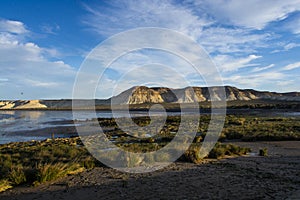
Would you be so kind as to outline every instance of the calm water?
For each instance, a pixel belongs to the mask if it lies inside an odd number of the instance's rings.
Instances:
[[[10,134],[15,133],[21,131],[27,131],[45,128],[51,127],[64,126],[71,126],[74,124],[59,124],[59,122],[67,120],[73,120],[73,115],[72,111],[0,111],[0,144],[1,144],[13,141],[17,141],[38,140],[46,139],[45,137],[29,135],[16,135],[10,136]],[[78,111],[77,117],[74,119],[81,121],[94,118],[95,115],[93,111]],[[102,118],[109,118],[113,117],[112,112],[106,111],[97,111],[95,116]],[[279,116],[289,116],[300,117],[300,112],[295,112],[281,113],[277,112],[270,115]],[[146,116],[149,114],[144,111],[131,112],[131,116]],[[114,117],[128,117],[127,112],[118,112],[117,116],[115,115]],[[171,112],[173,113],[168,113],[168,115],[180,115],[180,112]],[[163,113],[157,112],[156,115],[160,115]]]
[[[58,126],[54,123],[69,120],[73,120],[84,121],[89,119],[93,119],[95,115],[93,111],[77,111],[78,114],[74,118],[72,111],[0,111],[0,134],[6,132],[13,132],[27,130],[25,131],[44,128],[49,127]],[[100,118],[109,118],[113,117],[112,113],[108,111],[97,111],[96,116]],[[140,111],[135,112],[131,112],[131,116],[146,116],[148,112]],[[126,117],[128,116],[126,112],[118,112],[114,117]],[[174,112],[173,115],[177,115],[181,113],[178,112]],[[72,124],[63,124],[67,126]],[[160,115],[159,111],[156,115]]]
[[[38,140],[46,139],[46,137],[37,136],[29,135],[16,135],[10,136],[10,134],[15,133],[21,131],[27,131],[45,128],[51,127],[64,126],[72,126],[75,124],[69,123],[59,124],[59,122],[69,120],[73,120],[73,115],[72,111],[0,111],[0,144],[1,144],[13,141],[17,141]],[[95,115],[93,111],[78,111],[75,120],[82,121],[93,119]],[[96,114],[97,117],[102,118],[109,118],[113,117],[112,113],[108,111],[97,111]],[[140,112],[132,112],[130,116],[147,116],[148,112]],[[114,117],[126,117],[128,116],[126,112],[119,112]],[[176,115],[180,114],[179,112],[175,112],[171,115]],[[157,115],[162,115],[158,111]]]

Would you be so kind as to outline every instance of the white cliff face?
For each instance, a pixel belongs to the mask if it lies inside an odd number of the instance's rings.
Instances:
[[[123,99],[120,104],[130,104],[153,103],[187,103],[209,101],[213,100],[218,101],[223,100],[222,93],[222,87],[189,87],[181,89],[155,88],[149,88],[144,86],[132,88],[111,99],[115,98],[121,100]],[[267,92],[263,92],[252,90],[243,90],[233,87],[225,86],[226,100],[229,101],[239,100],[242,101],[248,101],[256,99],[279,100],[296,101],[300,101],[300,93],[296,92],[292,93],[283,93]]]
[[[159,92],[147,87],[141,86],[142,87],[137,87],[132,93],[132,94],[129,98],[129,99],[128,103],[131,104],[151,103],[163,103],[164,101],[162,97]]]
[[[96,100],[95,104],[98,105],[122,104],[131,104],[154,103],[186,103],[201,102],[215,100],[221,100],[223,97],[221,91],[222,87],[190,87],[178,89],[170,89],[161,87],[151,88],[143,86],[136,86],[138,87],[133,87],[123,92],[122,93],[107,100]],[[279,93],[263,91],[257,91],[250,89],[243,90],[233,87],[225,86],[226,100],[231,101],[239,100],[244,101],[250,101],[255,99],[272,100],[295,101],[300,101],[300,92],[283,93]],[[27,100],[29,101],[20,100],[16,101],[0,101],[0,109],[41,109],[52,108],[57,109],[62,108],[66,108],[70,109],[72,106],[72,100]],[[87,105],[92,105],[93,100],[77,100],[79,104],[83,107]]]
[[[15,105],[16,104],[12,101],[1,101],[0,104],[0,108],[5,109],[12,109]]]
[[[47,106],[41,103],[40,104],[40,100],[30,100],[26,101],[1,101],[0,104],[0,109],[34,109],[47,108]]]
[[[20,109],[28,109],[43,108],[47,108],[47,106],[43,104],[41,104],[39,100],[30,100],[25,102],[24,103],[24,104],[19,105],[15,108]]]

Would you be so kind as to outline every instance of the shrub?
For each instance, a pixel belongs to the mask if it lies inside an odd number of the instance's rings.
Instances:
[[[89,156],[83,160],[82,166],[89,170],[90,169],[94,168],[96,165],[96,161],[93,157]]]
[[[194,145],[192,144],[189,148],[184,154],[184,160],[186,160],[190,162],[196,163],[196,164],[201,162],[202,160],[202,158],[200,156],[200,151],[201,147],[198,145]]]
[[[12,167],[12,159],[10,155],[1,155],[0,160],[1,165],[0,166],[0,176],[3,177],[3,175],[9,173],[9,172]]]
[[[81,166],[77,163],[54,163],[56,164],[51,164],[39,165],[37,168],[37,179],[35,183],[34,184],[42,183],[47,181],[51,181],[65,176],[71,174],[75,174],[83,171],[83,167],[79,167]]]
[[[197,136],[195,137],[193,142],[195,143],[199,143],[203,140],[202,136]]]
[[[208,156],[209,158],[213,158],[217,159],[225,156],[226,150],[225,148],[218,143],[217,143],[215,147],[211,150]]]
[[[247,148],[239,147],[239,146],[231,144],[226,144],[216,143],[215,147],[212,149],[208,156],[210,158],[217,158],[215,159],[221,158],[227,155],[227,156],[238,155],[243,155],[251,151],[249,150],[251,149]]]
[[[267,148],[263,148],[265,149],[260,149],[259,152],[259,156],[267,156],[268,154],[268,152]]]
[[[10,180],[13,185],[18,185],[22,183],[26,182],[26,178],[24,170],[25,169],[21,166],[16,166],[18,167],[13,167],[8,175],[9,180]]]
[[[5,180],[0,180],[0,192],[2,192],[8,189],[12,188],[11,184],[8,180],[4,179]]]

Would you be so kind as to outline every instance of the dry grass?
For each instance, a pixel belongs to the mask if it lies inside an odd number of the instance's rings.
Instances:
[[[59,178],[63,177],[70,174],[75,174],[84,171],[84,168],[82,167],[77,163],[59,163],[51,164],[52,163],[48,164],[40,165],[37,167],[37,179],[35,183],[33,184],[37,185],[37,184],[49,181],[55,180]]]
[[[0,180],[0,192],[6,191],[8,189],[12,188],[12,186],[10,182],[8,180],[4,179],[5,180]]]

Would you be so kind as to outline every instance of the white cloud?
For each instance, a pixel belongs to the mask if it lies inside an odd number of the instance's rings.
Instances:
[[[204,30],[198,39],[198,42],[206,48],[209,52],[232,53],[240,52],[247,53],[251,53],[255,52],[257,48],[267,47],[269,45],[267,42],[275,37],[271,33],[256,34],[251,32],[251,31],[239,28],[233,28],[235,29],[227,28],[215,27],[211,27]]]
[[[23,34],[29,32],[26,28],[24,24],[23,23],[19,21],[15,21],[3,19],[0,19],[0,32],[7,32],[15,34]]]
[[[44,24],[42,25],[41,26],[41,30],[45,33],[49,34],[53,34],[55,35],[58,33],[56,32],[60,30],[60,26],[56,24],[52,25],[48,24]]]
[[[102,35],[110,35],[133,28],[144,27],[161,27],[173,29],[184,33],[196,39],[197,39],[202,30],[203,27],[210,25],[213,22],[204,16],[195,15],[193,10],[181,4],[176,5],[171,1],[160,1],[156,0],[148,1],[139,1],[130,0],[126,1],[110,1],[106,7],[98,6],[90,6],[86,5],[85,8],[91,13],[87,17],[83,19],[83,23],[89,25],[93,30]]]
[[[275,37],[272,33],[254,33],[250,30],[236,27],[212,26],[213,25],[218,25],[219,21],[212,20],[210,16],[215,14],[212,9],[207,7],[208,2],[203,1],[195,2],[196,6],[193,6],[189,3],[180,3],[173,1],[146,1],[148,2],[130,0],[126,1],[108,2],[108,6],[87,6],[85,7],[89,14],[82,20],[85,24],[92,28],[92,30],[103,36],[109,36],[130,29],[140,27],[160,27],[173,29],[183,33],[191,37],[205,47],[208,52],[232,53],[234,52],[255,53],[257,48],[263,48],[271,45],[267,42]],[[215,4],[219,6],[223,5]]]
[[[286,28],[292,32],[292,33],[296,34],[300,34],[300,13],[298,13],[295,15],[289,20],[288,21],[285,26],[285,28]]]
[[[250,63],[254,60],[255,60],[262,57],[260,56],[254,55],[250,55],[246,57],[235,58],[231,56],[227,55],[219,55],[215,57],[213,59],[217,64],[221,70],[225,72],[236,71],[241,68],[249,67],[250,66],[255,66],[259,64]]]
[[[283,87],[289,86],[295,83],[294,82],[293,80],[288,80],[284,81],[279,81],[275,83],[279,86],[285,86]]]
[[[270,64],[270,65],[263,67],[256,67],[251,71],[254,72],[258,72],[266,70],[274,67],[275,65],[274,64]]]
[[[298,68],[300,68],[300,62],[295,62],[297,63],[294,63],[287,65],[282,68],[284,70],[292,70]]]
[[[59,98],[66,97],[70,98],[72,91],[72,86],[76,72],[73,68],[62,61],[50,61],[48,58],[49,50],[41,47],[32,42],[24,41],[24,34],[31,33],[23,27],[25,27],[22,22],[13,22],[5,20],[1,20],[7,23],[3,23],[2,22],[0,34],[0,57],[1,79],[6,81],[1,81],[0,88],[0,97],[3,99],[21,99],[44,98]]]
[[[231,75],[223,76],[224,81],[225,81],[231,85],[237,85],[242,88],[252,88],[262,90],[269,90],[274,91],[274,82],[278,82],[278,83],[285,80],[286,76],[285,74],[278,72],[274,71],[272,72],[268,72],[252,74],[246,73],[248,74]]]
[[[152,63],[154,64],[150,64],[134,68],[133,68],[116,81],[113,85],[111,85],[113,94],[108,96],[116,95],[125,90],[133,86],[141,85],[145,85],[150,87],[153,86],[161,86],[171,88],[181,88],[192,84],[186,79],[185,75],[178,73],[172,66]],[[100,86],[103,88],[103,85]]]
[[[279,0],[263,0],[265,1],[257,0],[249,0],[245,1],[235,0],[216,0],[212,1],[208,0],[201,0],[199,1],[195,1],[195,5],[202,7],[206,7],[208,12],[215,17],[218,21],[232,25],[261,30],[266,27],[269,23],[282,20],[288,17],[290,13],[300,10],[300,0],[287,0],[283,1]]]
[[[284,50],[287,51],[293,48],[298,47],[300,46],[300,44],[293,43],[289,43],[284,46]]]
[[[300,44],[292,43],[282,44],[282,42],[278,42],[280,43],[277,45],[282,47],[282,49],[277,49],[271,52],[272,53],[276,53],[286,51],[288,51],[292,49],[300,46]]]
[[[122,33],[115,37],[110,38],[110,40],[103,42],[99,48],[92,51],[85,63],[81,69],[84,74],[84,79],[80,79],[87,85],[85,79],[91,80],[100,78],[95,72],[101,70],[105,70],[105,66],[111,64],[105,75],[106,80],[113,82],[115,79],[117,84],[119,80],[124,80],[121,85],[123,90],[136,85],[153,84],[155,83],[169,87],[176,88],[189,85],[196,85],[186,77],[197,74],[200,74],[197,81],[201,80],[201,75],[205,75],[206,80],[210,85],[214,81],[215,85],[222,85],[222,83],[218,84],[211,76],[215,77],[218,73],[214,67],[212,62],[209,62],[209,57],[195,42],[180,34],[162,29],[150,28],[146,29],[138,29],[133,31]],[[114,85],[110,85],[104,82],[99,85],[104,88],[99,89],[104,96],[104,91],[107,91],[107,86],[113,89]],[[151,48],[138,50],[131,52],[127,51],[138,49],[140,46]],[[189,81],[189,84],[185,84],[181,79]],[[196,70],[191,64],[198,66]],[[109,62],[114,59],[117,59],[112,63]],[[173,73],[167,70],[173,70]],[[125,52],[129,54],[122,54]]]
[[[283,78],[287,78],[288,72],[283,72],[282,68],[275,67],[275,64],[266,65],[262,65],[261,60],[264,63],[273,63],[272,58],[274,55],[268,53],[291,51],[299,46],[297,39],[291,38],[287,39],[285,31],[288,29],[294,33],[298,33],[300,24],[298,12],[300,11],[300,0],[289,0],[285,1],[275,0],[251,0],[247,1],[231,0],[191,0],[179,2],[174,0],[158,1],[146,1],[148,2],[130,0],[128,1],[106,2],[105,5],[96,6],[92,5],[85,7],[89,14],[83,20],[93,31],[102,36],[108,36],[126,30],[138,27],[164,27],[179,31],[188,35],[194,39],[210,53],[228,84],[231,80],[226,77],[236,78],[236,83],[243,85],[247,85],[246,81],[250,81],[254,85],[264,88],[264,81],[272,87],[272,81],[283,81]],[[183,67],[183,74],[187,77],[191,77],[187,70]],[[284,70],[299,68],[291,65]],[[244,77],[243,80],[239,80],[239,76]],[[253,78],[253,80],[247,79],[247,76]],[[286,55],[282,55],[284,60]],[[137,61],[133,60],[132,64]],[[163,44],[168,46],[171,44]]]
[[[33,87],[40,87],[45,88],[58,87],[59,85],[59,83],[55,82],[50,82],[40,81],[28,79],[27,79],[22,80],[26,83],[27,83]]]

